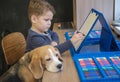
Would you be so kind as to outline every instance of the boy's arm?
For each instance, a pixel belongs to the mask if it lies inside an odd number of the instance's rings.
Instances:
[[[40,37],[34,37],[31,39],[31,43],[33,48],[38,48],[36,47],[47,45],[51,43],[49,42],[44,39]]]
[[[59,37],[57,33],[53,31],[49,30],[48,32],[49,32],[53,41],[57,42],[58,45],[59,43]]]
[[[73,45],[71,41],[72,40],[69,40],[65,41],[65,42],[60,44],[56,46],[55,46],[59,51],[61,54],[66,51],[73,47]]]

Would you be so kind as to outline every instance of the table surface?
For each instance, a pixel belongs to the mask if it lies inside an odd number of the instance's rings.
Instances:
[[[65,52],[62,54],[63,60],[64,58],[63,67],[64,67],[62,71],[56,73],[52,73],[47,71],[44,71],[44,73],[43,77],[42,82],[80,82],[79,79],[76,68],[75,67],[74,63],[71,57],[69,50]],[[58,34],[60,38],[60,41],[61,43],[66,40],[65,39],[64,33],[67,31],[71,31],[74,29],[58,29],[57,24],[54,24],[54,29],[53,30],[58,33]]]
[[[62,56],[64,60],[64,64],[62,65],[64,65],[64,69],[60,72],[56,73],[53,73],[46,71],[44,73],[42,82],[80,82],[77,72],[77,70],[76,69],[73,61],[69,51],[66,51],[65,54],[64,52]],[[73,31],[73,29],[58,29],[58,28],[57,24],[54,24],[54,29],[53,30],[58,33],[58,34],[60,38],[60,40],[61,43],[66,40],[65,39],[64,33],[68,31]],[[116,36],[118,35],[113,31],[112,31],[116,38],[118,38],[119,42],[120,40],[120,36]]]

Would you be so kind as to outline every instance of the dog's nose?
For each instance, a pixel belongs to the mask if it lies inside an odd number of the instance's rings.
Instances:
[[[58,64],[57,67],[59,69],[61,69],[62,65],[63,64]]]

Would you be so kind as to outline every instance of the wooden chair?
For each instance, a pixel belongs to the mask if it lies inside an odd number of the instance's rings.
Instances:
[[[8,65],[12,65],[16,63],[19,59],[19,58],[23,56],[25,52],[26,44],[25,38],[23,34],[19,32],[13,32],[15,33],[11,33],[5,36],[2,40],[2,46],[5,57],[6,62]]]

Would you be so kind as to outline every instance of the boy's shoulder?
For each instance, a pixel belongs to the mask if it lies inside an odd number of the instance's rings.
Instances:
[[[28,31],[28,35],[38,35],[38,33],[30,29]]]
[[[49,33],[51,34],[56,33],[57,35],[57,33],[49,29],[48,32]]]

